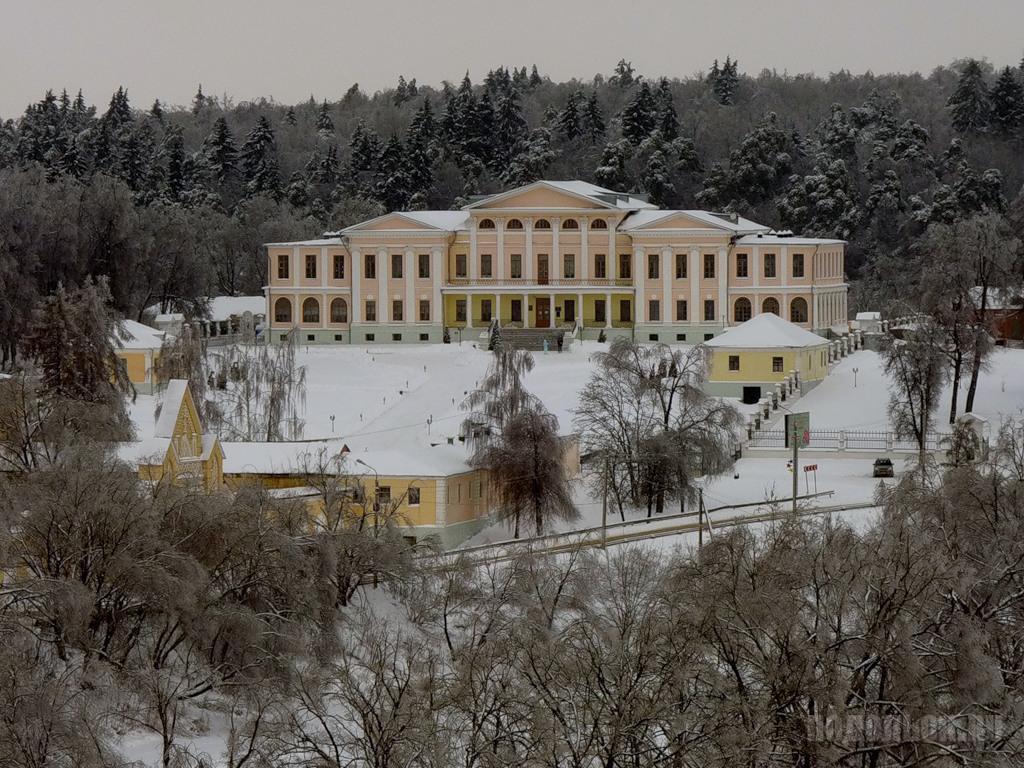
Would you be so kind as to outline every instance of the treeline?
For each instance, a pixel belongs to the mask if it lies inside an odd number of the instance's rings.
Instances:
[[[644,193],[661,205],[738,211],[774,226],[849,240],[847,267],[856,279],[881,258],[903,253],[928,224],[989,212],[1003,213],[1024,182],[1019,155],[1024,143],[1024,78],[1019,67],[996,71],[971,59],[921,75],[789,75],[766,70],[755,76],[740,73],[738,62],[728,58],[693,78],[646,79],[621,60],[611,75],[557,83],[526,67],[497,68],[476,84],[469,78],[434,89],[401,78],[395,88],[368,95],[353,84],[340,98],[315,98],[290,106],[263,100],[239,104],[198,91],[190,107],[133,104],[120,88],[101,111],[78,95],[49,93],[0,127],[0,302],[9,315],[12,295],[25,307],[63,281],[78,282],[83,274],[107,275],[118,310],[136,317],[148,300],[188,309],[203,294],[259,291],[264,280],[260,241],[315,235],[394,208],[451,208],[476,195],[541,178],[577,178]],[[8,336],[24,327],[16,312],[0,322]]]

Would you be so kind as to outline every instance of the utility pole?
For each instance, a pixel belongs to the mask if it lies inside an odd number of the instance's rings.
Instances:
[[[698,488],[699,498],[698,521],[698,550],[702,549],[703,539],[703,519],[704,511],[703,488]]]
[[[607,540],[607,522],[608,500],[609,464],[608,456],[605,456],[604,463],[604,470],[602,494],[602,549],[606,548]]]
[[[790,438],[793,447],[792,470],[792,510],[795,514],[797,510],[798,481],[799,467],[799,442],[798,427],[795,419],[791,419],[792,431]]]

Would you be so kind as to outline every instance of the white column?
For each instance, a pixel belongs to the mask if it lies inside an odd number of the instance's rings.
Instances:
[[[495,220],[497,236],[497,253],[495,257],[497,261],[495,274],[497,279],[500,281],[505,279],[505,266],[506,258],[504,245],[505,219],[499,218]]]
[[[612,328],[612,294],[608,292],[605,297],[606,304],[605,307],[605,313],[606,317],[605,322],[605,328]]]
[[[431,315],[432,323],[439,324],[443,324],[447,321],[444,317],[441,287],[444,279],[443,270],[443,256],[441,248],[435,248],[432,252],[432,257],[431,280],[433,291],[431,311]]]
[[[589,279],[590,272],[589,255],[589,221],[586,219],[580,219],[580,226],[581,239],[580,252],[580,261],[579,276],[581,280],[585,281]]]
[[[527,328],[531,327],[529,324],[529,294],[522,294],[522,318],[523,328]]]
[[[751,271],[753,289],[756,294],[760,286],[761,272],[762,268],[759,257],[759,248],[753,246],[748,257]]]
[[[552,233],[552,253],[550,257],[549,270],[549,279],[553,280],[562,278],[563,276],[559,244],[560,224],[561,218],[555,217],[551,219]]]
[[[384,248],[380,248],[377,252],[378,307],[377,312],[378,324],[387,322],[389,315],[387,307],[388,297],[387,287],[388,289],[387,269],[388,251]]]
[[[556,316],[555,307],[555,294],[550,292],[549,297],[549,312],[550,316],[549,323],[549,327],[552,328],[556,327],[556,324],[558,320]]]
[[[471,281],[475,281],[478,277],[479,273],[479,264],[477,240],[477,221],[471,217],[470,226],[470,233],[469,266],[468,275]]]
[[[695,247],[690,249],[690,267],[688,271],[690,286],[690,298],[688,312],[689,322],[694,325],[702,321],[703,316],[700,287],[703,273],[700,250]]]
[[[646,265],[644,264],[645,252],[641,246],[634,249],[634,280],[636,287],[636,293],[635,324],[638,325],[645,321],[646,313]]]
[[[524,242],[525,246],[524,250],[522,275],[525,280],[533,280],[535,275],[535,269],[533,243],[533,222],[532,218],[527,218],[523,220],[524,228]]]
[[[788,248],[782,245],[779,249],[779,273],[780,281],[784,286],[790,283],[790,273],[788,265]]]
[[[583,298],[584,298],[582,293],[578,293],[576,303],[576,320],[582,327],[583,323]]]
[[[415,323],[418,319],[418,312],[415,307],[415,281],[414,277],[415,257],[413,249],[409,248],[405,252],[405,262],[404,277],[406,289],[406,296],[403,316],[405,324]]]
[[[496,293],[494,297],[494,308],[493,317],[500,327],[501,319],[501,293]]]
[[[351,296],[350,319],[350,326],[359,323],[361,319],[361,305],[362,297],[361,293],[362,253],[357,249],[351,250],[351,267],[350,271],[351,279]]]
[[[465,293],[466,307],[466,329],[473,329],[473,294],[469,293]]]
[[[618,277],[618,256],[616,252],[616,232],[613,220],[608,220],[608,252],[606,257],[607,261],[606,273],[608,277],[614,279]]]
[[[716,278],[718,282],[718,299],[716,308],[718,316],[726,326],[729,324],[728,289],[728,252],[726,248],[719,248],[718,255],[716,273]]]
[[[813,294],[812,292],[811,325],[812,329],[821,327],[819,319],[819,295],[816,290],[812,287]]]
[[[671,321],[671,314],[672,282],[673,274],[670,270],[672,269],[672,250],[669,246],[662,249],[662,266],[661,275],[663,283],[663,293],[661,323],[668,325]]]

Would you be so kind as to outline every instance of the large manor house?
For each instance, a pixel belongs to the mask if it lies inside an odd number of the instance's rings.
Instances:
[[[847,308],[843,241],[797,237],[731,214],[692,210],[663,210],[634,195],[612,191],[581,181],[541,181],[476,200],[457,211],[396,211],[349,227],[316,240],[268,244],[268,320],[273,341],[297,332],[299,343],[435,342],[494,327],[565,330],[589,339],[626,333],[644,341],[700,343],[761,313],[772,313],[818,334],[846,324]]]

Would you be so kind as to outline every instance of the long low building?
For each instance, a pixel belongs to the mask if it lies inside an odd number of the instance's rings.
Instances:
[[[484,197],[456,211],[397,211],[363,222],[316,240],[267,244],[268,282],[265,291],[272,339],[295,333],[301,343],[440,342],[446,329],[483,330],[494,324],[514,329],[568,329],[590,339],[627,333],[645,341],[698,343],[762,313],[772,313],[818,333],[847,322],[844,241],[795,237],[733,214],[693,210],[662,210],[640,198],[579,181],[540,181],[502,193]]]

